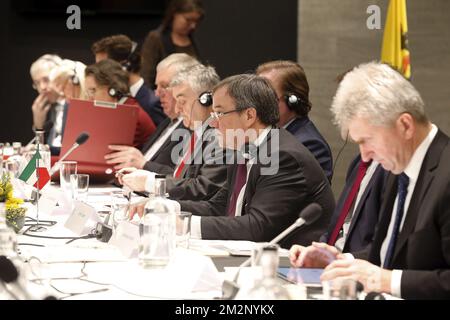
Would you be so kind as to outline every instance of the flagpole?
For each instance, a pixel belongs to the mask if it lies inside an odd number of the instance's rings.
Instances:
[[[38,156],[36,158],[35,165],[35,169],[37,181],[37,186],[36,207],[36,224],[29,229],[30,231],[37,232],[41,232],[47,230],[46,228],[39,224],[39,208],[40,188],[39,166],[40,150],[40,140],[38,136],[38,132],[36,132],[36,152]]]

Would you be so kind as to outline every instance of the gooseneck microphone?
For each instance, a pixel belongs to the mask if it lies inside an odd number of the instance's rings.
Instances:
[[[85,132],[82,132],[77,138],[75,142],[67,152],[54,164],[50,170],[49,174],[51,176],[56,172],[59,170],[60,164],[63,161],[77,148],[81,145],[85,143],[89,138],[89,133]]]
[[[316,221],[320,216],[322,210],[321,206],[316,203],[312,203],[307,206],[300,212],[299,217],[295,222],[268,243],[271,245],[276,244],[280,241],[293,231],[298,228],[304,225],[309,225]],[[241,269],[248,266],[253,258],[251,257],[246,260],[239,266],[233,281],[225,280],[222,287],[222,299],[233,299],[236,295],[239,290],[239,286],[237,282]]]

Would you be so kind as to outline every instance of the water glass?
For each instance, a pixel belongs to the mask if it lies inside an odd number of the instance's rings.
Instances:
[[[113,231],[115,231],[119,223],[125,221],[129,220],[128,217],[129,202],[124,196],[122,191],[114,191],[110,193],[111,199],[111,212]]]
[[[189,242],[191,230],[191,221],[192,213],[183,211],[182,212],[176,213],[176,246],[179,247],[185,248],[189,248]]]
[[[355,280],[347,278],[337,278],[332,280],[322,282],[323,294],[323,298],[327,300],[357,300],[357,283]]]
[[[72,174],[70,175],[70,179],[72,190],[73,200],[77,200],[85,202],[87,202],[88,197],[89,181],[89,175],[87,174]]]
[[[61,188],[68,198],[71,199],[73,198],[72,193],[72,189],[71,185],[70,176],[73,174],[77,174],[77,162],[75,161],[62,161],[60,165],[60,182]]]

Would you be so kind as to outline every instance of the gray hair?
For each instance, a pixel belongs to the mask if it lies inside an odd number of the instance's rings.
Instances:
[[[275,91],[268,80],[260,76],[252,74],[241,74],[226,78],[214,87],[213,93],[219,89],[219,88],[226,87],[228,95],[235,100],[237,110],[243,110],[252,107],[256,109],[257,116],[262,123],[266,125],[276,125],[279,121],[279,114],[278,99]]]
[[[50,54],[45,54],[37,59],[37,60],[33,62],[30,68],[30,74],[32,78],[37,73],[42,70],[49,72],[54,68],[62,64],[62,60],[58,55]]]
[[[79,99],[87,99],[85,84],[85,73],[86,65],[81,62],[67,59],[64,59],[59,66],[52,69],[49,75],[49,81],[56,83],[62,83],[69,79],[74,79],[74,77],[78,78],[78,84],[80,87],[80,95]]]
[[[345,136],[348,129],[349,122],[355,117],[363,117],[368,119],[372,124],[388,126],[392,125],[401,113],[409,113],[414,119],[420,123],[424,123],[428,121],[424,110],[424,103],[420,95],[410,82],[399,73],[386,64],[375,62],[370,62],[358,66],[345,75],[339,86],[332,103],[331,110],[334,116],[334,122],[341,129],[341,133]]]
[[[193,57],[187,54],[183,53],[175,53],[168,56],[159,62],[156,68],[157,73],[163,69],[166,69],[170,67],[174,67],[175,69],[175,73],[177,73],[183,70],[191,67],[197,64],[199,64],[199,61]]]
[[[198,94],[200,94],[207,91],[211,91],[216,84],[220,81],[220,79],[214,67],[210,66],[206,66],[202,64],[197,64],[178,73],[172,80],[170,84],[171,87],[179,85],[183,83],[188,84],[191,89]]]

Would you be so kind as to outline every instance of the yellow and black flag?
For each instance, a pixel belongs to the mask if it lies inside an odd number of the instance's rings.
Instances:
[[[410,79],[411,75],[410,56],[408,45],[408,30],[406,8],[406,0],[390,0],[387,15],[384,32],[381,57],[381,61],[390,65],[401,73],[406,79]]]

